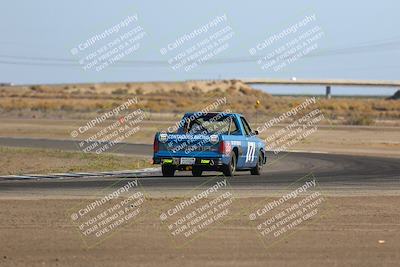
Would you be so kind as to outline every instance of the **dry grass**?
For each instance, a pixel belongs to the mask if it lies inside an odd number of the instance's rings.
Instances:
[[[105,171],[120,170],[142,168],[153,166],[145,159],[125,155],[123,156],[115,155],[104,153],[97,155],[97,154],[78,152],[73,152],[58,150],[27,148],[20,148],[4,147],[0,146],[0,174],[6,175],[11,174],[44,173],[96,171]]]
[[[21,117],[33,116],[46,117],[51,117],[57,114],[65,118],[73,118],[86,114],[101,113],[109,110],[119,105],[128,99],[137,96],[140,104],[129,108],[134,109],[140,108],[152,113],[172,113],[179,114],[189,111],[197,111],[214,102],[217,98],[226,97],[227,104],[219,107],[220,111],[227,109],[253,117],[257,111],[259,117],[270,118],[281,114],[305,101],[305,97],[273,97],[259,90],[255,90],[239,81],[230,80],[219,82],[152,83],[99,84],[44,86],[0,87],[0,109],[4,116],[15,114]],[[321,97],[311,109],[319,108],[330,120],[340,124],[363,125],[370,125],[380,123],[384,120],[390,120],[395,123],[400,120],[400,101],[372,98],[366,99],[344,98],[327,100]],[[260,100],[261,104],[256,111],[255,104],[256,100]]]

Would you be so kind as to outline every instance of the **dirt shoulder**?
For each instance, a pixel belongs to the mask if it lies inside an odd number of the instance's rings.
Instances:
[[[204,234],[180,248],[175,247],[160,221],[157,211],[171,207],[175,199],[151,199],[151,205],[155,212],[149,213],[143,221],[126,226],[105,241],[90,249],[85,249],[80,235],[64,212],[83,200],[70,199],[0,200],[0,234],[3,244],[0,256],[0,266],[171,266],[271,266],[396,266],[400,259],[400,226],[398,221],[400,210],[399,204],[400,196],[378,196],[374,197],[328,197],[329,212],[317,218],[298,226],[295,233],[270,247],[265,247],[260,241],[243,210],[249,210],[261,198],[244,198],[235,203],[233,211],[236,215],[225,222],[214,226]]]
[[[123,155],[125,156],[105,153],[97,154],[93,153],[75,152],[52,149],[22,148],[0,146],[0,175],[18,175],[32,173],[41,174],[65,172],[84,172],[93,171],[97,172],[102,171],[125,170],[149,167],[152,165],[146,159],[138,157]]]

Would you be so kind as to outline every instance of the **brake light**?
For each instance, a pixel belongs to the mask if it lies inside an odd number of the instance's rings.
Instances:
[[[222,154],[230,154],[232,150],[232,147],[230,143],[229,142],[221,141],[219,145],[219,152]]]
[[[154,141],[153,145],[153,149],[154,153],[157,153],[159,150],[159,143],[157,138],[155,138]]]

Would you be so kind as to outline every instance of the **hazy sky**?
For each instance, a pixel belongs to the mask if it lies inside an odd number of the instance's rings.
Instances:
[[[400,0],[370,1],[292,1],[210,1],[131,1],[71,0],[65,1],[43,0],[14,0],[0,2],[0,30],[1,34],[0,47],[0,82],[27,83],[45,83],[171,80],[259,77],[286,78],[292,77],[305,78],[331,78],[399,80],[400,59]],[[318,47],[308,55],[301,58],[279,71],[263,70],[257,63],[258,58],[250,55],[249,50],[270,36],[281,31],[314,13],[317,19],[312,24],[321,28],[324,35],[317,41]],[[161,54],[159,50],[186,34],[190,33],[217,17],[225,14],[227,19],[224,23],[230,27],[234,33],[227,48],[216,55],[211,62],[207,62],[190,71],[174,70],[167,62],[170,57]],[[103,32],[130,16],[138,15],[138,21],[132,22],[126,29],[140,25],[146,35],[140,41],[140,48],[122,59],[126,64],[115,64],[100,71],[84,70],[79,64],[80,56],[71,55],[71,50],[95,35]],[[195,44],[212,33],[206,32],[187,43]],[[102,41],[106,43],[119,36],[121,32],[111,35]],[[301,33],[291,35],[281,42],[290,41]],[[267,48],[256,55],[266,55],[271,49]],[[94,46],[86,51],[94,51]],[[180,47],[173,52],[179,52]]]

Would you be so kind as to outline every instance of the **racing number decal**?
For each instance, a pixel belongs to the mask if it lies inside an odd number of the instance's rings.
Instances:
[[[246,162],[251,162],[255,159],[254,158],[256,147],[255,142],[248,142],[248,145],[246,157]]]

